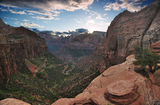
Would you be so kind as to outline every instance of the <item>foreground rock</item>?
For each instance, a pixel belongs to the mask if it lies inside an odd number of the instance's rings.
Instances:
[[[32,105],[30,104],[29,104],[20,100],[12,98],[8,98],[0,101],[0,105]]]
[[[148,105],[148,104],[152,105],[160,100],[160,88],[157,86],[151,83],[151,81],[146,78],[135,72],[134,71],[134,66],[133,61],[135,61],[134,56],[132,55],[128,57],[124,63],[114,66],[111,67],[105,71],[99,76],[91,82],[89,86],[80,94],[78,95],[74,98],[63,98],[58,100],[54,103],[51,105],[108,105],[106,104],[113,105],[124,105],[122,104],[129,105]]]

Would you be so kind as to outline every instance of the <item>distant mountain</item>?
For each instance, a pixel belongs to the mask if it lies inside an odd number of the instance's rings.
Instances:
[[[62,60],[68,62],[73,62],[71,63],[75,62],[74,63],[81,61],[79,60],[83,61],[83,59],[89,56],[93,53],[96,48],[96,47],[100,46],[101,43],[103,38],[105,37],[100,35],[92,34],[81,34],[76,36],[71,37],[70,36],[68,40],[66,40],[66,41],[61,48],[58,49],[60,50],[58,50],[53,54]]]

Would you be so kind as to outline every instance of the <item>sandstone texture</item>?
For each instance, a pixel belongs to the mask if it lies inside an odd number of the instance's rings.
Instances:
[[[160,88],[156,85],[151,83],[151,81],[144,77],[134,71],[134,66],[133,62],[135,61],[134,55],[130,55],[132,56],[127,57],[125,62],[124,63],[113,66],[112,66],[106,70],[100,75],[92,81],[88,87],[81,93],[74,98],[62,98],[58,100],[54,103],[51,105],[150,105],[154,105],[154,104],[159,102],[160,98]]]
[[[140,46],[145,48],[146,47],[151,47],[152,43],[154,43],[160,40],[160,2],[159,0],[155,0],[155,2],[154,2],[140,11],[132,13],[128,11],[125,11],[116,16],[114,20],[113,20],[108,28],[107,32],[106,37],[103,42],[101,46],[99,46],[90,60],[94,61],[98,61],[94,63],[95,67],[98,67],[99,71],[102,72],[108,67],[111,65],[116,65],[114,64],[122,63],[128,55],[129,55],[135,52],[134,51],[135,47]],[[94,59],[94,60],[91,59],[95,58]],[[96,57],[97,55],[97,59]]]
[[[40,38],[37,34],[23,27],[19,27],[17,28],[6,25],[0,18],[0,29],[1,27],[0,34],[0,83],[8,81],[11,74],[15,73],[18,69],[23,69],[24,67],[25,60],[26,58],[29,59],[33,57],[39,56],[43,56],[44,54],[48,52],[48,50],[44,39]]]
[[[20,100],[12,98],[8,98],[0,101],[0,105],[32,105],[30,104],[29,104]]]
[[[152,44],[152,52],[154,53],[158,53],[156,54],[160,55],[160,41],[157,42]]]

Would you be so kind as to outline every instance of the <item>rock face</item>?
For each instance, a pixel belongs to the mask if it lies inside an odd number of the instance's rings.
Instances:
[[[105,36],[103,32],[95,32],[92,34],[87,34],[73,35],[66,37],[57,37],[46,33],[41,32],[41,33],[37,34],[46,40],[46,43],[50,52],[60,59],[67,62],[71,62],[73,63],[81,61],[85,58],[89,56],[94,52],[95,48],[101,44],[102,40]]]
[[[83,61],[83,59],[89,56],[93,53],[97,46],[99,46],[101,44],[103,37],[99,35],[89,34],[81,34],[81,35],[70,37],[68,41],[56,52],[53,54],[55,55],[59,58],[64,61],[71,62],[73,63]]]
[[[102,46],[99,46],[92,57],[92,58],[96,56],[101,56],[101,59],[99,60],[97,65],[99,65],[99,69],[102,73],[109,65],[115,65],[115,64],[123,62],[125,59],[125,57],[133,53],[136,46],[149,47],[151,47],[151,44],[155,42],[160,40],[160,2],[159,0],[155,0],[152,4],[138,12],[132,13],[128,11],[125,11],[121,13],[117,16],[115,18],[111,23],[111,24],[108,29],[107,33]]]
[[[0,105],[32,105],[30,104],[29,104],[20,100],[12,98],[8,98],[0,101]]]
[[[0,22],[0,29],[1,27],[0,34],[0,83],[8,81],[11,74],[15,73],[17,70],[23,68],[23,66],[25,62],[25,58],[31,58],[37,56],[43,56],[46,52],[47,54],[48,50],[45,44],[45,43],[44,39],[40,38],[37,34],[25,28],[21,27],[16,28],[6,25],[1,19]]]
[[[154,53],[158,53],[156,54],[160,55],[160,41],[157,42],[152,44],[152,52]]]
[[[160,88],[157,86],[151,83],[151,81],[146,78],[135,72],[134,71],[134,66],[133,62],[135,61],[134,56],[135,55],[132,55],[128,57],[124,63],[110,67],[99,76],[93,80],[87,88],[81,93],[74,98],[63,98],[58,100],[54,103],[51,105],[108,105],[106,104],[113,105],[146,105],[150,104],[152,105],[156,103],[160,100]]]

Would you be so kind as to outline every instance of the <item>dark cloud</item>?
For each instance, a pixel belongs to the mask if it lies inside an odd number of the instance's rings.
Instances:
[[[73,11],[79,9],[87,9],[89,5],[91,5],[92,4],[94,0],[4,0],[0,1],[1,6],[2,5],[13,6],[21,7],[30,8],[34,8],[46,10],[56,10],[60,9],[58,10],[62,9],[70,11]]]

